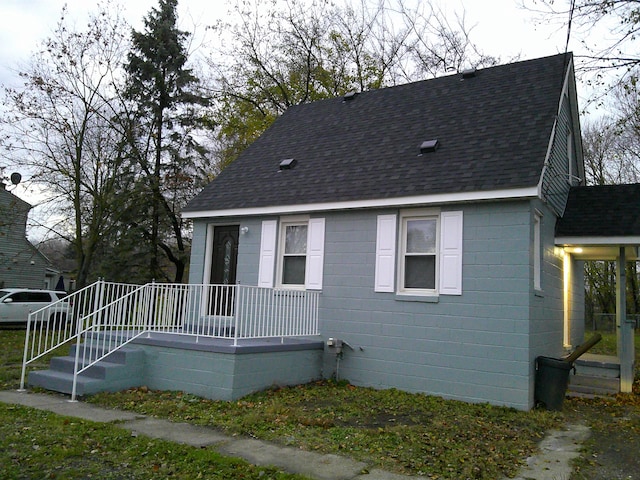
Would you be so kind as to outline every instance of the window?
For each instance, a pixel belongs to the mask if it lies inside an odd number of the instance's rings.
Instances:
[[[400,291],[414,291],[423,293],[436,291],[436,280],[437,224],[438,218],[432,217],[403,217],[402,230],[403,237],[401,245],[402,249],[401,260]]]
[[[542,263],[541,240],[541,228],[542,214],[536,211],[534,214],[534,220],[533,227],[534,225],[533,252],[534,288],[538,291],[542,290],[541,280],[542,274]]]
[[[375,280],[375,292],[394,292],[406,295],[460,295],[462,291],[462,222],[463,216],[461,211],[440,212],[433,210],[410,210],[401,212],[399,224],[396,215],[378,215]],[[396,250],[396,236],[399,244]]]
[[[303,286],[305,283],[305,273],[306,265],[307,245],[308,225],[306,224],[283,224],[281,230],[281,245],[283,245],[282,263],[280,283],[284,286],[289,285]]]
[[[280,222],[279,229],[277,220],[269,220],[262,223],[259,272],[259,286],[270,288],[274,286],[274,276],[276,286],[287,288],[303,288],[315,290],[322,289],[324,255],[324,237],[325,223],[324,218],[303,219],[299,218],[285,218]]]

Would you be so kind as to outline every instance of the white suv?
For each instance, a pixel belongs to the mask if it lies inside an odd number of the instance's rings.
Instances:
[[[52,303],[62,299],[66,296],[65,292],[45,290],[6,288],[0,290],[0,324],[7,323],[26,323],[30,313],[38,310]],[[58,307],[52,308],[50,315],[62,318],[66,316],[67,308],[66,302],[60,302]]]

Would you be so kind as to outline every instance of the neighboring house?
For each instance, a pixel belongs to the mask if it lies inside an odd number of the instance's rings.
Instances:
[[[26,226],[27,218],[31,205],[17,197],[7,190],[4,184],[0,182],[0,288],[17,288],[54,289],[59,274],[54,270],[46,257],[38,251],[36,247],[26,238]]]
[[[467,401],[509,405],[526,410],[533,405],[534,361],[538,355],[560,356],[583,339],[583,325],[569,319],[582,318],[583,304],[581,264],[572,266],[573,278],[565,279],[562,265],[575,263],[555,243],[555,224],[564,212],[570,187],[583,183],[584,169],[572,54],[562,54],[291,107],[262,136],[188,204],[183,213],[195,223],[189,283],[233,283],[320,291],[320,331],[324,339],[335,338],[347,342],[339,364],[339,376],[359,385],[429,393]],[[332,355],[325,355],[324,377],[338,374]],[[231,241],[233,255],[225,263],[219,247]]]

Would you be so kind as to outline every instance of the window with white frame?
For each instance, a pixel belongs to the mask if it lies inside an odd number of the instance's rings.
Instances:
[[[307,247],[308,226],[306,222],[304,223],[282,223],[280,231],[281,234],[280,241],[281,250],[279,283],[283,286],[305,286],[305,278]]]
[[[399,286],[400,291],[423,293],[431,293],[436,291],[437,244],[438,216],[404,216],[402,220],[401,231],[402,235],[401,244]]]
[[[278,287],[317,290],[322,289],[324,254],[324,236],[325,222],[324,218],[285,218],[279,222],[275,220],[267,220],[262,223],[258,280],[259,286],[272,288],[274,284]]]
[[[409,210],[401,212],[399,219],[395,214],[378,216],[375,276],[375,292],[393,292],[406,295],[460,295],[462,291],[462,222],[463,216],[461,211],[440,212],[435,210]],[[396,250],[396,237],[398,244]]]
[[[542,261],[541,238],[541,232],[542,214],[537,211],[534,214],[534,221],[533,225],[534,229],[533,234],[533,263],[534,285],[535,290],[539,291],[542,290]]]

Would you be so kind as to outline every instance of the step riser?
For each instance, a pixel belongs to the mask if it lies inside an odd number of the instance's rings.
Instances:
[[[134,363],[132,362],[143,361],[144,357],[144,353],[140,350],[124,347],[112,352],[108,356],[108,360],[110,363],[123,364]],[[79,350],[79,359],[81,362],[83,357],[91,361],[103,357],[108,350],[101,348],[97,348],[88,346],[80,345]],[[74,344],[70,349],[69,357],[75,358],[76,352],[78,346]]]
[[[46,371],[34,371],[29,374],[28,382],[30,386],[40,387],[49,390],[67,394],[71,394],[73,387],[73,375],[48,370]],[[107,382],[103,380],[95,379],[79,375],[77,381],[76,390],[76,394],[80,396],[92,394],[105,391],[119,391],[135,387],[140,386],[141,382],[136,378],[131,378],[124,380]]]
[[[619,390],[620,384],[620,380],[613,378],[593,377],[579,376],[578,375],[570,377],[570,385],[574,386],[578,386],[598,388],[615,390]]]
[[[618,389],[614,389],[596,388],[588,386],[574,385],[570,385],[568,390],[569,396],[573,393],[591,395],[614,395],[620,392]]]
[[[576,375],[581,375],[593,377],[612,378],[619,378],[620,374],[619,367],[603,368],[599,367],[579,365],[575,365],[576,371]]]
[[[81,396],[106,391],[117,391],[142,385],[145,360],[145,354],[143,350],[126,346],[113,352],[77,376],[76,393]],[[73,374],[75,363],[75,352],[78,345],[73,345],[69,355],[65,357],[56,357],[51,360],[49,370],[35,371],[30,372],[28,379],[28,385],[68,394],[72,394],[73,384]],[[89,356],[82,344],[80,350],[80,362],[83,354]],[[102,349],[93,350],[102,356]],[[92,353],[91,359],[96,359],[96,353]],[[92,349],[86,348],[88,353]]]
[[[105,380],[116,380],[126,378],[132,375],[142,374],[143,365],[139,362],[135,364],[116,364],[103,360],[85,370],[82,375],[93,378]],[[75,358],[70,357],[56,357],[51,360],[50,365],[50,370],[73,374],[75,365]]]
[[[570,375],[568,390],[571,392],[585,393],[589,394],[600,395],[616,394],[620,392],[620,382],[619,378],[597,376],[575,375]]]

